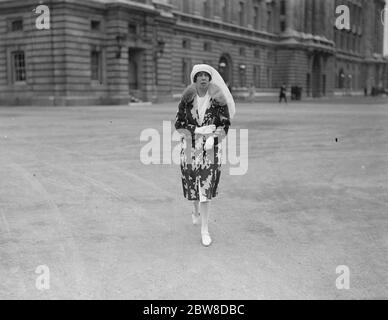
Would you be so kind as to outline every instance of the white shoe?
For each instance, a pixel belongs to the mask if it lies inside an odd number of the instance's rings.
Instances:
[[[202,233],[202,242],[203,246],[208,247],[211,245],[212,241],[212,240],[209,233]]]
[[[198,216],[193,213],[192,214],[192,220],[194,225],[199,225],[201,221],[201,218],[199,214]]]

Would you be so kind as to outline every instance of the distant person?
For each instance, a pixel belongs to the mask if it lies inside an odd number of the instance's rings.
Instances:
[[[283,83],[280,89],[279,99],[279,103],[281,103],[284,98],[286,104],[288,103],[287,100],[287,95],[286,97],[287,89],[286,85],[287,84]]]
[[[364,89],[364,96],[367,97],[368,95],[368,90],[366,86]]]
[[[249,88],[249,95],[248,100],[251,102],[253,102],[255,98],[255,94],[256,92],[255,88],[253,84],[251,84]]]

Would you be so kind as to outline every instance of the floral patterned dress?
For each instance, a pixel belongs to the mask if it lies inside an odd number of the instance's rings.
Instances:
[[[221,147],[221,139],[227,135],[230,124],[230,117],[226,101],[219,88],[213,84],[210,84],[208,92],[211,97],[201,124],[198,111],[197,96],[195,85],[189,86],[184,93],[176,116],[175,127],[182,135],[180,160],[181,168],[183,193],[185,198],[191,201],[199,201],[203,202],[208,201],[217,196],[218,192],[218,187],[221,175],[222,152]],[[213,148],[209,150],[205,150],[206,136],[200,135],[196,135],[194,132],[197,127],[207,126],[213,124],[224,129],[224,135],[215,139]]]

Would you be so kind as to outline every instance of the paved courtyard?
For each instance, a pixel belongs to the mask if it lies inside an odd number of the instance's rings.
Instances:
[[[279,105],[275,103],[239,103],[233,128],[249,130],[249,168],[247,174],[240,176],[229,175],[231,164],[224,165],[219,196],[212,204],[210,230],[214,241],[212,247],[204,248],[200,243],[200,228],[191,224],[191,206],[182,196],[179,167],[175,164],[145,165],[140,161],[140,150],[148,143],[139,141],[143,129],[153,128],[162,133],[162,122],[174,120],[177,105],[86,107],[0,107],[0,299],[363,299],[388,298],[388,100],[361,99],[327,100]],[[343,265],[350,269],[349,290],[340,290],[336,287],[337,267]],[[46,266],[49,271],[49,290],[37,290],[38,266]]]

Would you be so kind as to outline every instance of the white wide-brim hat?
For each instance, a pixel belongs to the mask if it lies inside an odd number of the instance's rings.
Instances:
[[[191,73],[191,82],[194,83],[194,79],[197,74],[201,72],[205,72],[209,74],[213,80],[212,72],[211,68],[211,66],[204,64],[194,65],[192,72]]]

